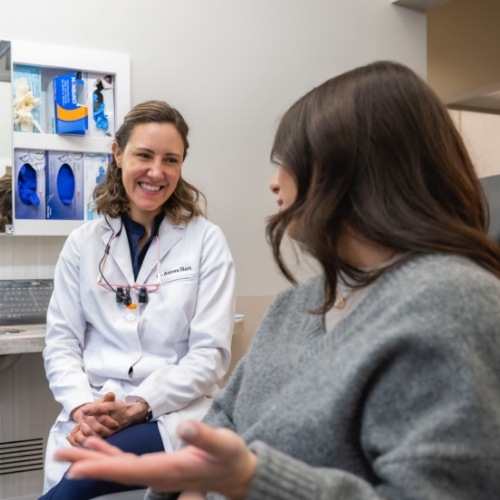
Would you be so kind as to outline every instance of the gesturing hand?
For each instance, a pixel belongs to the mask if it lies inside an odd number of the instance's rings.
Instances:
[[[138,456],[124,452],[100,439],[88,438],[85,442],[85,448],[68,448],[59,450],[55,455],[58,460],[74,462],[67,474],[71,478],[91,478],[119,482],[124,484],[150,486],[159,491],[216,491],[232,499],[243,498],[246,494],[255,473],[257,458],[246,446],[245,442],[235,433],[226,429],[214,429],[197,421],[187,421],[180,424],[178,430],[179,435],[189,446],[172,453],[154,453]]]

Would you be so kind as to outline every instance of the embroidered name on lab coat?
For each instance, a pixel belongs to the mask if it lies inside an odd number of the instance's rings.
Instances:
[[[160,275],[163,277],[165,277],[176,273],[180,273],[190,271],[192,271],[192,267],[191,266],[185,267],[181,266],[179,268],[163,272],[164,273]]]

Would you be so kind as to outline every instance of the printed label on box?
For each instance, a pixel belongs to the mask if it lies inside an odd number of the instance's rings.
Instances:
[[[57,76],[53,81],[54,107],[54,122],[56,134],[85,135],[88,128],[88,107],[84,104],[85,100],[85,83],[81,78],[79,73],[75,72]]]

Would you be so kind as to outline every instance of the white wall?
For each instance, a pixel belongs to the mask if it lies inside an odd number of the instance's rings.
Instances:
[[[227,237],[237,265],[239,296],[272,295],[286,284],[277,273],[264,237],[265,218],[276,209],[267,186],[273,170],[268,158],[273,133],[279,117],[295,99],[327,78],[358,65],[378,59],[394,59],[409,65],[425,77],[426,59],[425,14],[390,5],[386,0],[108,0],[88,0],[78,4],[61,0],[25,0],[21,2],[3,1],[0,13],[0,38],[33,41],[130,53],[131,59],[133,104],[151,98],[167,100],[183,113],[191,127],[191,148],[183,175],[204,191],[209,200],[209,218],[221,226]],[[9,236],[0,238],[0,279],[12,277],[50,277],[63,239],[23,238],[16,242]]]
[[[498,140],[500,128],[500,115],[465,111],[452,110],[451,114],[455,121],[467,147],[479,177],[487,177],[500,174],[500,141]]]

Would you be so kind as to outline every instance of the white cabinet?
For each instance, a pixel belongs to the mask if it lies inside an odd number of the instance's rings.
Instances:
[[[105,175],[115,129],[121,123],[130,106],[130,57],[125,54],[17,41],[11,41],[12,106],[12,141],[13,235],[66,235],[73,229],[96,216],[92,206],[92,189]]]

